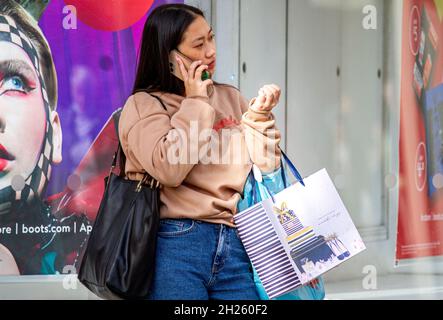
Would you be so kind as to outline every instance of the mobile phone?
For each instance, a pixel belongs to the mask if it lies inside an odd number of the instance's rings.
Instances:
[[[169,58],[170,65],[170,69],[171,73],[175,75],[178,78],[183,81],[183,79],[178,62],[176,60],[176,55],[180,57],[182,60],[187,71],[188,70],[189,70],[190,65],[192,64],[192,60],[187,57],[176,50],[175,49],[171,51]],[[211,78],[211,74],[208,70],[204,70],[202,73],[201,80],[204,81]]]

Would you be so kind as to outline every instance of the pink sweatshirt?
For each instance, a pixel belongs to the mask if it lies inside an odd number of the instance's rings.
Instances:
[[[123,109],[119,124],[119,135],[123,150],[127,158],[125,172],[129,180],[140,180],[146,172],[162,184],[160,195],[161,204],[160,213],[161,218],[188,218],[234,226],[233,217],[249,172],[254,162],[264,173],[273,171],[280,166],[280,150],[278,146],[280,139],[280,131],[276,128],[274,115],[270,112],[257,113],[248,108],[248,103],[236,88],[228,85],[216,84],[208,97],[187,97],[161,92],[151,93],[161,98],[168,111],[163,108],[158,100],[147,93],[141,92],[129,97]]]

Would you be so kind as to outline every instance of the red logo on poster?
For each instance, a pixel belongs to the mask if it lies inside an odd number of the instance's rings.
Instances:
[[[426,183],[427,175],[426,169],[427,165],[426,152],[426,147],[425,145],[422,141],[418,146],[416,152],[415,169],[416,175],[415,173],[415,178],[416,186],[418,191],[423,191],[424,188]]]
[[[112,31],[119,31],[127,28],[133,25],[145,15],[151,7],[154,1],[155,0],[108,0],[104,1],[90,0],[64,0],[66,4],[74,6],[76,9],[78,19],[87,25],[97,30]]]
[[[420,40],[421,34],[421,27],[420,14],[419,10],[417,6],[413,6],[410,15],[410,24],[409,37],[409,41],[411,52],[414,56],[417,55],[419,47]]]

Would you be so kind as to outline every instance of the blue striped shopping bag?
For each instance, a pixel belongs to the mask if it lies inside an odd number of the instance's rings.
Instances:
[[[253,271],[257,292],[262,300],[322,300],[325,296],[324,282],[321,276],[317,278],[317,283],[303,285],[295,272],[287,255],[281,246],[275,229],[260,204],[262,200],[269,198],[289,186],[289,179],[284,166],[286,162],[294,176],[304,186],[303,180],[295,167],[284,152],[280,168],[270,174],[261,174],[256,166],[251,171],[244,187],[243,198],[237,205],[238,212],[242,212],[241,217],[235,218],[242,241],[253,264]],[[284,225],[291,232],[296,231],[300,224],[296,220]]]

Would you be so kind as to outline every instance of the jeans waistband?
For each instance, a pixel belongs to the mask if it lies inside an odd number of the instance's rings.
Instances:
[[[196,223],[211,226],[215,227],[219,227],[223,226],[224,228],[235,229],[237,229],[224,224],[216,223],[212,223],[195,219],[187,218],[163,218],[165,219],[160,219],[160,221],[170,221],[180,223],[184,223],[182,224],[189,225],[193,223],[193,222]]]

